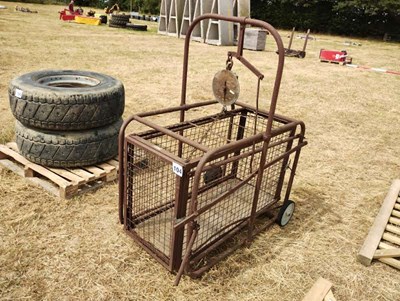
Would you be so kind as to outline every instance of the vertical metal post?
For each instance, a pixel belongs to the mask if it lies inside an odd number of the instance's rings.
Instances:
[[[229,123],[227,137],[227,144],[231,143],[232,139],[232,135],[233,127],[234,117],[236,116],[232,116],[230,117],[229,118]],[[228,165],[224,165],[223,168],[223,173],[221,174],[225,175],[226,174],[227,166]],[[228,157],[228,155],[224,155],[226,156],[223,158],[227,159]],[[234,109],[234,105],[231,106],[232,110]]]
[[[282,163],[279,180],[276,191],[275,195],[275,199],[279,199],[281,194],[281,192],[283,185],[284,180],[287,166],[289,162],[290,156],[288,156],[290,155],[286,156]],[[291,149],[293,144],[293,140],[290,140],[287,145],[286,148],[286,154]],[[289,137],[293,137],[295,134],[296,129],[293,129],[290,133]]]
[[[271,136],[269,135],[264,142],[260,160],[260,166],[257,177],[256,184],[254,192],[252,205],[251,214],[248,225],[248,234],[247,239],[249,243],[252,239],[257,208],[261,185],[264,171],[264,167],[267,155],[268,150],[268,146],[271,139]]]
[[[183,259],[177,274],[174,284],[176,286],[178,285],[186,267],[189,262],[192,248],[193,246],[198,233],[198,225],[196,224],[194,225],[192,225],[191,228],[193,228],[192,234],[190,237],[190,239],[187,246],[185,255]]]
[[[305,52],[307,44],[310,31],[310,29],[308,29],[306,34],[305,41],[303,46],[303,50],[301,51]]]
[[[292,168],[286,191],[284,202],[286,202],[289,200],[291,189],[293,182],[297,166],[300,154],[301,148],[299,148],[296,152]],[[302,129],[301,134],[301,136],[298,143],[299,145],[303,143],[305,130],[305,126],[302,122],[300,125]]]
[[[243,54],[244,37],[246,25],[244,24],[240,24],[240,29],[237,48],[237,53],[240,58]]]
[[[247,111],[243,111],[241,114],[239,122],[239,128],[238,128],[236,140],[238,141],[241,140],[244,136],[244,131],[246,124],[247,115]],[[233,162],[232,168],[231,175],[235,177],[237,176],[238,166],[239,162],[237,160]],[[240,150],[238,150],[234,152],[234,156],[236,156],[240,154]]]
[[[118,140],[118,148],[119,170],[119,181],[118,185],[119,191],[119,219],[121,224],[125,223],[124,222],[124,207],[123,203],[125,202],[126,198],[126,190],[125,183],[126,179],[125,168],[126,162],[124,162],[125,158],[125,131],[129,123],[134,120],[135,116],[132,116],[125,120],[120,129]]]
[[[188,192],[189,182],[190,178],[188,177],[187,172],[184,167],[184,169],[182,177],[176,176],[175,198],[174,207],[174,222],[186,216],[186,212],[188,199]],[[170,271],[178,271],[179,268],[182,262],[183,243],[184,233],[185,230],[183,226],[182,228],[173,230],[172,237],[170,245]]]
[[[290,38],[289,44],[287,50],[290,50],[291,48],[292,43],[295,30],[295,27],[293,27]]]
[[[125,167],[126,172],[125,173],[126,176],[125,181],[125,191],[126,195],[124,208],[125,214],[124,221],[125,219],[125,229],[131,229],[133,226],[132,216],[133,206],[133,170],[132,170],[134,159],[134,149],[133,145],[129,146],[132,148],[129,151],[128,147],[127,142],[125,142],[125,147],[127,155]],[[131,168],[128,167],[130,166]]]
[[[125,175],[124,179],[124,183],[122,184],[124,188],[123,210],[124,216],[123,218],[124,222],[124,227],[127,231],[129,229],[128,222],[128,215],[127,210],[128,212],[127,199],[127,187],[128,177],[127,172],[128,168],[128,164],[125,163],[123,167],[123,174]],[[125,139],[124,148],[126,153],[128,154],[127,149],[127,142]],[[127,157],[123,158],[126,159],[126,158]]]

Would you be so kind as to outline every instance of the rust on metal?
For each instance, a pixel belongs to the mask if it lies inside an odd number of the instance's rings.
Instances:
[[[292,44],[295,31],[295,27],[293,27],[290,37],[290,42],[289,40],[288,48],[285,48],[285,56],[291,57],[304,58],[306,55],[306,49],[309,37],[310,31],[310,29],[308,29],[306,34],[305,39],[302,50],[297,50],[291,49]]]
[[[199,276],[239,247],[250,243],[257,234],[272,225],[277,217],[279,208],[288,203],[301,150],[306,144],[304,123],[275,113],[284,64],[285,50],[279,34],[271,25],[265,22],[248,18],[229,17],[213,14],[205,14],[194,20],[188,30],[185,41],[180,105],[155,111],[142,113],[129,117],[121,127],[119,139],[119,218],[127,233],[149,253],[170,271],[177,274],[175,286],[184,274],[194,277]],[[239,23],[240,29],[236,51],[229,51],[222,82],[216,84],[224,108],[221,112],[195,119],[186,119],[186,113],[201,107],[208,108],[222,107],[216,100],[186,104],[190,36],[195,26],[204,19],[211,19]],[[243,48],[244,32],[249,25],[267,30],[274,39],[278,48],[278,60],[272,94],[268,110],[259,109],[260,85],[265,75],[244,57]],[[237,86],[230,83],[234,59],[244,65],[257,79],[256,107],[236,100]],[[165,126],[155,123],[153,116],[163,116],[170,113],[180,114],[177,123]],[[145,131],[126,133],[127,125],[146,127]],[[227,97],[230,92],[234,97]]]

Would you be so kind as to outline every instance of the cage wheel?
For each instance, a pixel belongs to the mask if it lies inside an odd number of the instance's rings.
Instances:
[[[286,226],[289,222],[294,212],[295,208],[295,202],[288,200],[286,203],[285,201],[283,205],[280,209],[277,219],[277,223],[282,227]]]

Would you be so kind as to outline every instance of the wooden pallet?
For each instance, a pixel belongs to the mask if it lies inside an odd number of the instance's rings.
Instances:
[[[27,181],[43,188],[49,192],[59,197],[68,199],[98,188],[109,182],[117,179],[119,165],[117,160],[113,159],[101,164],[79,168],[52,168],[43,166],[29,161],[19,154],[16,143],[12,142],[5,145],[0,145],[0,165],[25,178]]]
[[[358,260],[364,265],[369,266],[374,258],[395,268],[400,269],[400,180],[398,179],[393,182],[376,218],[362,247],[358,255]]]
[[[301,300],[304,301],[336,301],[336,300],[331,289],[332,287],[332,283],[324,278],[320,277],[314,284],[303,299]]]
[[[346,64],[346,62],[342,62],[330,60],[322,60],[321,58],[320,62],[329,63],[342,65],[342,66]]]

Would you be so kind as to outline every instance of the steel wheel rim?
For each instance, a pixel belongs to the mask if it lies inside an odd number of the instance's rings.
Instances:
[[[294,203],[290,203],[286,208],[283,214],[282,213],[281,223],[282,225],[286,225],[290,220],[293,214],[294,210]]]
[[[64,88],[84,88],[97,86],[101,81],[92,77],[79,75],[67,74],[54,74],[56,75],[47,76],[39,78],[37,81],[40,84],[51,87]]]

